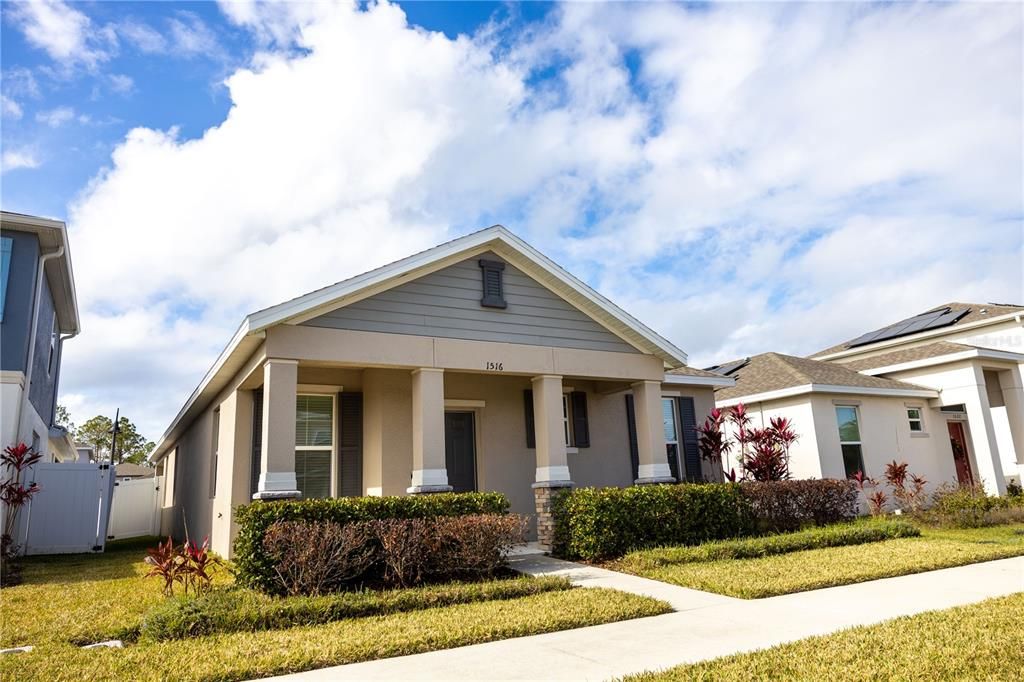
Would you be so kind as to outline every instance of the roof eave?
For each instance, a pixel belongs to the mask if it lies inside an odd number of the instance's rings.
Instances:
[[[931,399],[938,398],[940,393],[936,390],[921,388],[898,388],[862,387],[812,383],[759,393],[733,397],[721,400],[716,400],[716,406],[727,407],[742,403],[751,404],[816,393],[833,394],[845,394],[884,397],[924,398]]]

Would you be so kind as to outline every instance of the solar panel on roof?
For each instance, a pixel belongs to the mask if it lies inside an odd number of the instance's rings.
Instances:
[[[717,365],[707,369],[707,371],[712,371],[724,375],[728,375],[736,371],[749,363],[749,358],[738,360],[726,363],[721,365]]]
[[[965,309],[954,311],[947,307],[924,313],[863,335],[849,342],[848,347],[860,346],[875,342],[903,336],[923,331],[940,328],[953,324],[966,315],[970,309]]]

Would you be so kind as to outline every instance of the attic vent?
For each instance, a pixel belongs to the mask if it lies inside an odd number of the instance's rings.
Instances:
[[[503,271],[506,265],[502,262],[482,259],[478,263],[482,271],[482,292],[481,305],[485,307],[505,309],[507,304],[503,296]]]

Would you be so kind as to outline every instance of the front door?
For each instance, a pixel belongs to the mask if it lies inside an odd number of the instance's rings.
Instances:
[[[468,492],[476,490],[475,467],[475,428],[473,412],[445,412],[445,431],[446,463],[448,482],[455,492]]]
[[[973,480],[967,448],[966,439],[962,423],[953,421],[949,421],[947,424],[959,485],[969,485],[973,484]]]

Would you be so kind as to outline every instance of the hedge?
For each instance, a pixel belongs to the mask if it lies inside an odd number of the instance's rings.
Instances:
[[[564,492],[554,500],[554,514],[556,524],[554,554],[565,557],[597,560],[615,557],[637,548],[673,544],[697,544],[708,541],[747,535],[753,532],[754,526],[749,503],[743,495],[738,484],[713,484],[652,485],[621,488],[580,488]]]
[[[177,598],[165,600],[146,614],[141,627],[140,640],[160,641],[243,631],[258,631],[316,625],[353,618],[384,615],[468,603],[511,599],[572,588],[568,580],[555,577],[533,578],[522,577],[475,583],[454,583],[387,591],[367,590],[314,597],[273,598],[245,588],[217,589],[195,599]]]
[[[566,491],[555,499],[555,555],[594,561],[614,558],[636,549],[670,545],[695,545],[711,541],[798,530],[806,526],[822,525],[851,520],[857,516],[857,490],[852,481],[826,479],[770,482],[715,483],[638,486],[623,488],[584,488]]]
[[[790,533],[712,542],[694,546],[674,546],[634,551],[619,560],[618,564],[627,571],[642,571],[668,565],[739,559],[748,559],[814,549],[855,545],[900,538],[920,536],[921,532],[916,526],[906,521],[885,521],[868,523],[849,523],[819,528],[810,528]]]
[[[443,493],[427,495],[339,498],[292,501],[255,502],[235,508],[235,517],[239,530],[234,545],[234,561],[237,572],[236,582],[243,586],[269,592],[275,591],[275,575],[272,561],[263,548],[264,536],[270,526],[277,521],[332,522],[342,524],[358,521],[394,519],[416,519],[477,514],[507,514],[509,509],[509,502],[503,494],[491,492]]]

